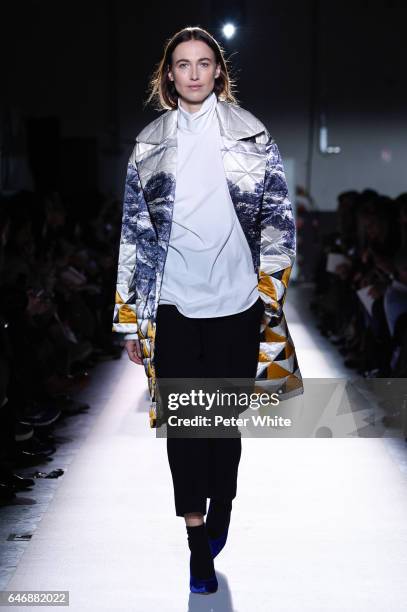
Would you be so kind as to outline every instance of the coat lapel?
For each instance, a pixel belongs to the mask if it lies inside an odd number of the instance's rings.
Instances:
[[[233,154],[236,156],[240,155],[258,159],[264,152],[265,141],[261,143],[255,142],[255,137],[263,133],[267,133],[265,126],[252,115],[236,105],[220,100],[217,105],[217,113],[222,141],[222,150],[227,178],[232,180],[243,171],[247,174],[253,176],[256,164],[251,163],[248,168],[237,167],[233,162]],[[135,158],[138,168],[142,186],[148,193],[148,182],[152,174],[163,172],[172,174],[176,179],[177,119],[177,112],[169,109],[140,132],[136,139],[137,146]],[[256,178],[261,175],[261,170],[257,174]],[[244,141],[250,137],[253,141]]]

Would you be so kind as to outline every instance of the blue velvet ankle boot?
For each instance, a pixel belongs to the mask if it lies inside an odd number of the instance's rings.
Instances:
[[[224,547],[226,543],[228,534],[228,527],[223,534],[216,538],[208,538],[210,548],[211,550],[213,560],[214,559]]]
[[[211,499],[207,516],[206,525],[208,536],[208,540],[212,555],[214,559],[224,547],[227,540],[231,513],[232,503],[230,500],[226,501]]]
[[[192,593],[207,594],[215,593],[218,588],[218,582],[216,576],[208,579],[199,579],[194,577],[190,574],[190,590]]]
[[[188,544],[191,552],[190,563],[190,591],[194,593],[204,594],[208,594],[216,592],[218,588],[218,584],[205,526],[205,522],[198,526],[187,526],[188,540]]]

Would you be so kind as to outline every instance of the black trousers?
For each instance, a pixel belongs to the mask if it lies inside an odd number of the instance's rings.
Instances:
[[[162,304],[158,306],[156,321],[155,352],[155,369],[157,381],[161,378],[177,378],[222,377],[254,379],[256,375],[259,351],[261,317],[265,307],[260,297],[248,310],[232,315],[210,318],[192,318],[183,316],[174,305]],[[207,499],[231,500],[236,496],[238,468],[241,455],[241,437],[183,438],[174,438],[167,436],[167,454],[173,482],[176,516],[192,512],[206,513]]]

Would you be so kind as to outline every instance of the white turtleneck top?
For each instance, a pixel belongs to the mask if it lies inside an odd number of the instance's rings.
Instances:
[[[221,152],[221,140],[216,108],[218,101],[213,91],[203,102],[199,111],[192,113],[183,108],[179,99],[177,113],[177,163],[176,186],[172,223],[160,294],[159,304],[173,304],[184,316],[197,318],[216,317],[239,313],[249,308],[258,299],[257,279],[249,246],[235,211],[228,187]],[[137,334],[128,334],[126,338],[135,338]]]
[[[174,304],[184,316],[197,318],[225,316],[243,311],[250,307],[258,298],[257,275],[254,270],[251,252],[242,228],[236,215],[227,184],[221,153],[221,140],[216,110],[217,98],[213,91],[203,102],[199,111],[191,113],[186,110],[178,98],[177,137],[177,168],[175,197],[171,231],[160,296],[160,304]]]

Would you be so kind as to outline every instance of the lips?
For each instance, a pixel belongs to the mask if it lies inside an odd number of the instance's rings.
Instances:
[[[193,89],[197,89],[201,88],[200,84],[199,86],[195,85],[196,86],[189,86],[189,88]]]

